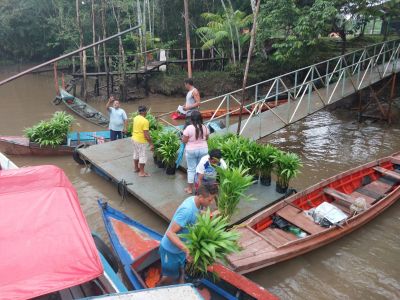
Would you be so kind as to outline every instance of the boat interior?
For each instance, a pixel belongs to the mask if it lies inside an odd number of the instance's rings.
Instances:
[[[229,281],[230,276],[222,272],[218,272],[218,274],[214,274],[209,273],[209,276],[199,282],[193,282],[197,289],[204,299],[209,299],[213,300],[226,299],[253,300],[256,299],[239,289],[237,286],[232,285]],[[154,288],[161,278],[161,264],[158,247],[157,247],[147,252],[133,262],[131,266],[131,270],[136,276],[143,287],[148,288]]]
[[[346,222],[360,215],[353,212],[350,208],[357,198],[363,198],[366,204],[366,210],[378,203],[394,190],[400,187],[400,157],[397,156],[379,163],[371,164],[367,167],[363,168],[358,168],[354,171],[348,174],[340,175],[329,183],[313,187],[293,196],[287,200],[283,201],[267,210],[264,213],[254,217],[246,226],[239,229],[241,233],[241,243],[243,250],[238,254],[233,255],[229,259],[234,266],[236,261],[261,255],[265,253],[270,252],[299,240],[304,237],[318,234],[328,229],[327,227],[323,227],[313,221],[312,217],[306,215],[305,211],[315,208],[324,202],[327,202],[340,209],[347,217]],[[299,237],[295,233],[275,227],[273,224],[276,215],[307,234],[306,236]]]

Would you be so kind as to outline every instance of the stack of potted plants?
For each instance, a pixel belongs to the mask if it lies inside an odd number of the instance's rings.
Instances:
[[[67,136],[71,126],[74,119],[72,116],[64,112],[59,111],[54,113],[53,117],[50,120],[42,121],[32,127],[25,129],[25,135],[29,138],[30,142],[39,144],[41,147],[44,146],[57,147],[55,146],[66,144],[67,140]]]
[[[276,191],[279,193],[286,193],[288,189],[290,180],[298,175],[302,166],[301,160],[297,154],[289,152],[277,151],[274,157],[273,164],[274,162],[274,173],[276,174],[277,178]]]

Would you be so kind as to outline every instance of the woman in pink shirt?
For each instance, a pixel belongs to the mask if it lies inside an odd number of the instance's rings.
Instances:
[[[208,154],[208,148],[207,141],[209,134],[207,127],[203,124],[203,120],[200,111],[193,111],[191,115],[191,124],[184,129],[183,134],[182,140],[186,145],[185,150],[187,162],[187,173],[188,187],[185,189],[186,193],[191,194],[193,193],[194,183],[194,179],[196,171],[196,168],[200,160],[203,156]]]

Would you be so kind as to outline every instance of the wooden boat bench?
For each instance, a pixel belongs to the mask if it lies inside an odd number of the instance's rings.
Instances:
[[[290,205],[287,205],[281,209],[276,212],[277,215],[296,226],[309,234],[316,234],[324,230],[324,228],[316,224],[306,216],[304,215],[303,211]]]
[[[324,193],[334,198],[336,203],[337,201],[338,203],[338,204],[348,208],[351,204],[352,205],[355,199],[353,196],[343,193],[335,189],[331,188],[325,188],[324,191]]]
[[[373,169],[378,172],[382,174],[383,175],[395,180],[396,182],[400,181],[400,174],[396,172],[389,170],[386,169],[381,167],[374,167]]]

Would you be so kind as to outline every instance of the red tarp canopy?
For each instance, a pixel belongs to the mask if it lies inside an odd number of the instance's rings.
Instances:
[[[39,166],[10,170],[0,170],[0,299],[27,299],[60,290],[92,280],[102,274],[103,268],[88,226],[82,211],[76,191],[62,170],[54,166]]]

